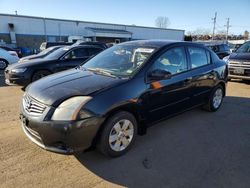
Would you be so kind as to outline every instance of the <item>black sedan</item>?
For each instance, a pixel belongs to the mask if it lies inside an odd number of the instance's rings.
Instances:
[[[28,137],[39,146],[50,151],[66,154],[96,146],[105,155],[115,157],[122,155],[130,149],[136,138],[137,134],[142,134],[146,132],[146,128],[153,123],[198,106],[202,106],[209,111],[217,111],[220,107],[226,92],[227,66],[225,62],[220,60],[215,53],[202,45],[184,42],[174,42],[150,40],[148,41],[136,41],[123,43],[109,48],[88,61],[83,66],[46,77],[28,86],[22,100],[21,111],[22,128]]]
[[[91,57],[92,57],[98,53],[104,49],[102,49],[97,47],[84,45],[86,46],[72,46],[64,47],[60,48],[43,58],[33,59],[24,63],[16,63],[9,66],[5,69],[5,80],[6,84],[11,85],[20,85],[26,87],[30,83],[50,74],[61,71],[69,69],[78,66]]]

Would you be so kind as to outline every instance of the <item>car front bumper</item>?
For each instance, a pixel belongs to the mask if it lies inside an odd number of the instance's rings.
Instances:
[[[92,144],[101,124],[104,122],[103,118],[95,117],[91,117],[83,120],[75,121],[45,121],[40,118],[33,118],[26,115],[24,111],[20,115],[21,122],[23,131],[30,140],[40,147],[46,150],[58,153],[65,154],[71,154],[78,151],[83,151],[89,148]]]
[[[29,73],[24,73],[26,72],[19,74],[11,73],[10,70],[5,70],[5,83],[8,85],[14,85],[27,86],[31,81],[31,77]]]

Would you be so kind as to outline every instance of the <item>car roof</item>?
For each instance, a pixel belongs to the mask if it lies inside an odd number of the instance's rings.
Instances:
[[[141,45],[151,47],[160,48],[168,45],[177,44],[188,44],[198,46],[204,47],[204,45],[203,44],[199,44],[191,42],[182,41],[166,40],[138,40],[134,41],[131,41],[118,44],[119,45],[125,44],[132,45]]]

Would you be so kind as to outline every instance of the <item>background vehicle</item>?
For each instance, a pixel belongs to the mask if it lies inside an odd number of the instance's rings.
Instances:
[[[60,46],[71,45],[74,43],[66,42],[43,42],[40,46],[40,51],[42,51],[50,47],[55,46]]]
[[[233,53],[227,58],[227,60],[229,68],[229,79],[233,78],[245,80],[250,80],[250,40],[242,45]]]
[[[0,70],[2,70],[6,68],[9,64],[12,64],[18,62],[19,59],[17,55],[11,52],[9,52],[1,48],[0,49]]]
[[[30,83],[50,74],[61,71],[76,67],[91,57],[103,50],[94,46],[69,46],[60,48],[43,58],[34,59],[26,62],[27,63],[17,63],[10,66],[5,70],[5,78],[6,84],[12,85],[15,84],[23,86],[26,86]]]
[[[143,134],[147,126],[158,121],[195,107],[203,105],[208,111],[217,111],[221,106],[226,89],[227,73],[227,64],[218,58],[215,53],[202,45],[191,43],[148,40],[150,41],[135,41],[119,44],[104,51],[86,62],[83,66],[46,77],[32,84],[28,87],[24,96],[21,111],[22,126],[25,133],[34,143],[47,150],[65,154],[87,149],[91,146],[96,146],[105,155],[115,157],[122,155],[130,149],[136,138],[137,133]]]
[[[43,58],[50,54],[56,50],[62,47],[65,47],[63,46],[54,46],[50,47],[44,50],[37,54],[27,56],[20,59],[19,62],[25,62],[30,60],[39,58]]]
[[[216,53],[220,59],[222,59],[227,56],[230,55],[231,52],[229,46],[226,44],[206,44],[207,48],[208,47]]]
[[[0,48],[1,48],[7,51],[15,51],[19,58],[23,57],[22,56],[22,54],[21,49],[15,48],[15,49],[4,46],[0,46]]]

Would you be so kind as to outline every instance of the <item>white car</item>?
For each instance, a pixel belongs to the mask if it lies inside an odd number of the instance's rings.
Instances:
[[[16,52],[12,51],[9,51],[9,52],[5,50],[0,48],[0,70],[2,70],[6,68],[9,64],[11,64],[15,63],[19,61],[19,57],[18,57]]]

